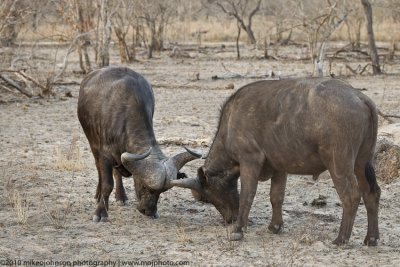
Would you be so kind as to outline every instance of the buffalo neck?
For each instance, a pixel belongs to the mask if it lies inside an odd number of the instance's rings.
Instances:
[[[238,172],[238,166],[237,162],[230,157],[225,147],[225,145],[217,135],[210,149],[209,153],[205,162],[204,167],[207,171],[209,173],[214,176],[219,176],[224,173],[234,173]],[[239,174],[236,175],[239,176]]]

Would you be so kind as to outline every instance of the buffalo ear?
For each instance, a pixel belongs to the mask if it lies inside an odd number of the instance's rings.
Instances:
[[[200,167],[198,170],[198,180],[199,180],[201,185],[204,186],[208,184],[208,176],[206,175],[206,171],[204,167]]]

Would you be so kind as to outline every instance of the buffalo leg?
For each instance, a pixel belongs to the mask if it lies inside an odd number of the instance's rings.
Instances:
[[[123,184],[122,176],[118,170],[114,169],[113,172],[115,183],[115,196],[117,203],[121,206],[125,205],[125,203],[128,199],[126,195],[126,193]]]
[[[354,167],[345,166],[341,166],[340,162],[336,161],[333,161],[332,167],[329,168],[330,173],[336,190],[342,203],[343,212],[342,213],[342,219],[338,236],[333,242],[334,244],[339,245],[347,243],[350,237],[352,230],[355,218],[361,197],[358,186],[356,178],[354,174]],[[346,159],[350,157],[342,157]]]
[[[257,177],[259,173],[254,171],[254,167],[251,167],[251,164],[242,164],[240,167],[240,174],[241,188],[240,195],[238,216],[237,220],[230,237],[231,240],[236,241],[243,239],[243,228],[247,227],[248,218],[251,207],[256,193],[258,181]]]
[[[102,221],[103,222],[107,221],[108,216],[108,212],[107,212],[109,207],[108,203],[109,201],[109,197],[113,189],[114,185],[112,170],[112,164],[108,160],[104,158],[99,158],[99,165],[101,184],[101,193],[100,200],[98,204],[97,208],[93,217],[94,222]]]
[[[367,212],[368,223],[368,227],[367,234],[364,240],[364,244],[371,246],[376,246],[379,239],[378,216],[378,210],[380,195],[380,189],[378,185],[375,185],[375,188],[371,188],[371,187],[368,183],[366,176],[365,170],[365,166],[357,166],[355,169],[355,174],[356,172],[357,179],[362,196]],[[373,168],[372,165],[369,167]]]
[[[272,207],[272,218],[268,228],[272,233],[277,234],[283,231],[282,205],[284,200],[287,177],[287,173],[273,173],[275,174],[271,177],[270,200]]]
[[[97,151],[92,148],[92,151],[95,161],[96,168],[98,172],[98,182],[95,195],[95,199],[99,202],[101,197],[101,174],[100,170],[99,155],[98,151]]]

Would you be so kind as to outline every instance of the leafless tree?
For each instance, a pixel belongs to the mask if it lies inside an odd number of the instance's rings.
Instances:
[[[92,70],[90,58],[88,52],[88,47],[91,43],[89,33],[94,30],[94,13],[91,11],[95,9],[94,8],[91,1],[74,0],[75,18],[76,23],[77,27],[77,33],[82,36],[78,41],[78,51],[80,67],[83,73],[88,73]]]
[[[111,36],[112,28],[111,18],[114,13],[111,10],[111,4],[109,0],[100,0],[98,3],[98,10],[97,31],[96,58],[96,62],[98,67],[108,66],[110,61],[109,48],[111,40]]]
[[[289,0],[283,0],[279,1],[271,0],[265,0],[264,3],[265,7],[264,9],[265,15],[269,15],[269,18],[265,17],[265,21],[272,21],[274,25],[273,32],[269,30],[269,33],[277,44],[281,45],[285,45],[289,43],[291,37],[293,20],[292,21],[294,9],[288,8],[289,4],[288,5]],[[283,37],[285,32],[288,32],[288,35],[284,40]]]
[[[172,18],[177,14],[176,5],[177,3],[172,0],[168,1],[160,0],[153,0],[151,1],[138,1],[136,6],[138,7],[137,9],[140,13],[138,17],[145,21],[148,31],[150,35],[150,42],[148,46],[148,58],[153,58],[153,51],[159,51],[163,48],[164,42],[164,35],[167,27],[171,21]]]
[[[322,1],[312,0],[307,2],[297,1],[292,1],[292,8],[296,9],[296,19],[302,23],[303,30],[306,34],[309,45],[311,59],[314,66],[314,75],[321,76],[323,75],[323,71],[325,52],[326,45],[332,35],[346,20],[349,14],[341,12],[341,10],[337,8],[338,1],[332,2],[327,0],[324,5],[320,2]]]
[[[129,0],[124,0],[120,2],[121,4],[115,15],[114,15],[112,19],[114,32],[118,40],[119,50],[120,55],[121,63],[132,62],[135,58],[135,43],[134,39],[131,47],[128,46],[127,41],[127,35],[132,25],[133,29],[133,33],[135,29],[134,25],[137,20],[136,19],[135,10],[136,6],[134,1]]]
[[[59,0],[52,2],[57,5],[57,9],[59,14],[62,19],[62,22],[69,25],[73,31],[71,35],[67,37],[71,39],[71,44],[69,52],[73,52],[75,49],[78,53],[79,59],[79,63],[82,73],[87,73],[92,70],[88,49],[91,43],[90,34],[94,32],[94,14],[95,8],[91,1],[75,0]],[[66,69],[66,60],[64,66]]]
[[[17,37],[19,28],[22,23],[31,12],[29,10],[27,4],[22,1],[18,0],[1,0],[0,3],[0,46],[11,46],[15,41]]]
[[[390,14],[390,15],[395,22],[399,22],[400,20],[400,1],[396,0],[386,0],[384,7]]]
[[[359,50],[361,47],[361,30],[365,20],[364,12],[360,3],[354,2],[354,0],[341,0],[343,1],[340,7],[344,13],[352,13],[344,23],[346,27],[348,39],[352,50]]]
[[[376,75],[382,74],[379,63],[379,58],[376,47],[374,34],[373,27],[372,7],[370,2],[367,0],[361,0],[364,9],[367,22],[367,26],[368,40],[370,49],[370,53],[372,64],[373,74]]]
[[[254,45],[256,44],[256,39],[254,33],[252,29],[252,21],[255,14],[260,10],[261,0],[217,0],[216,5],[225,13],[231,17],[236,19],[238,24],[246,33],[248,37],[250,43]]]

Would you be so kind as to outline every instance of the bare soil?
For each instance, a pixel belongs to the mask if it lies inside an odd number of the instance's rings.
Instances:
[[[152,220],[137,211],[132,177],[124,180],[129,201],[126,206],[119,207],[112,196],[110,204],[109,223],[92,223],[91,218],[96,206],[94,196],[98,178],[91,152],[76,115],[78,85],[56,87],[55,96],[48,99],[28,99],[1,89],[0,118],[0,142],[1,146],[0,165],[0,260],[104,260],[189,261],[191,266],[400,266],[400,179],[395,177],[390,184],[379,181],[382,191],[380,210],[381,241],[377,247],[368,247],[361,245],[367,231],[367,216],[364,206],[360,204],[349,245],[339,247],[331,244],[338,232],[342,208],[328,173],[324,173],[315,183],[310,176],[289,176],[284,205],[285,229],[281,235],[268,233],[267,228],[271,215],[269,196],[270,181],[259,183],[258,191],[250,214],[251,221],[243,241],[231,243],[227,237],[231,226],[224,224],[222,218],[213,206],[196,202],[188,190],[174,188],[162,194],[158,206],[161,218]],[[245,79],[211,80],[211,76],[224,74],[228,70],[242,74],[251,73],[259,75],[272,71],[281,77],[310,75],[312,68],[310,62],[301,60],[269,61],[260,59],[263,52],[246,49],[241,52],[245,59],[236,60],[234,51],[222,53],[188,53],[194,58],[170,58],[165,51],[150,60],[143,59],[128,66],[142,74],[153,84],[156,100],[154,123],[155,133],[165,154],[170,156],[183,150],[182,144],[207,153],[217,126],[219,110],[225,99],[241,86],[255,80]],[[372,98],[383,113],[399,115],[400,97],[400,68],[398,64],[385,64],[388,74],[380,77],[364,76],[341,77],[357,88],[366,88],[363,92]],[[188,163],[183,170],[192,177],[203,160]],[[336,74],[346,74],[343,62],[334,62],[333,69]],[[68,72],[65,80],[81,82],[83,76]],[[326,196],[326,205],[310,205],[319,195]],[[279,54],[290,53],[294,59],[297,52],[291,47]],[[47,48],[36,53],[50,55],[54,52]],[[119,64],[115,48],[112,59],[112,64]],[[68,69],[78,69],[75,57]],[[71,91],[73,97],[64,97],[66,90]],[[360,62],[347,63],[356,66]],[[388,124],[382,119],[381,125]]]

